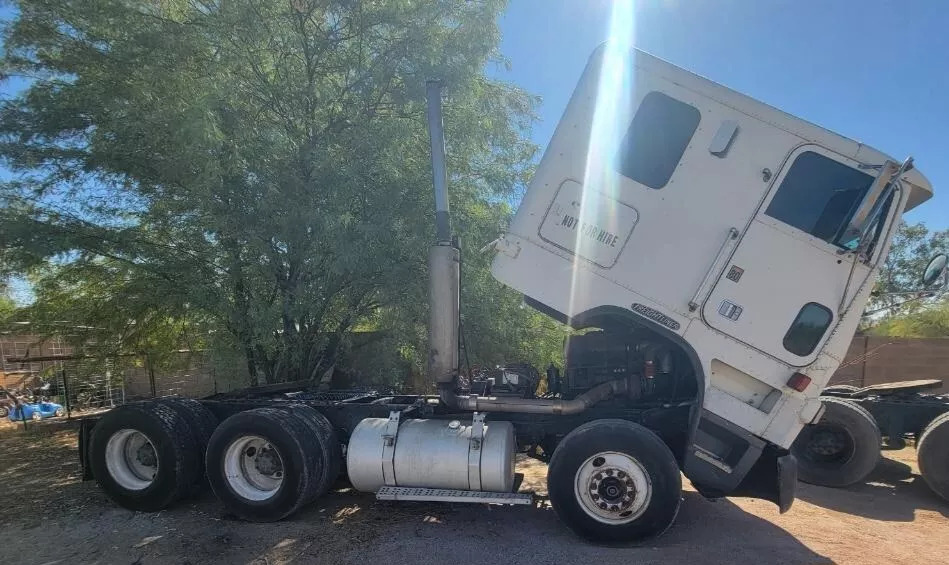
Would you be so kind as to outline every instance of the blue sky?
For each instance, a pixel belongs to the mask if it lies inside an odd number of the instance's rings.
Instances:
[[[641,49],[774,106],[897,157],[914,156],[917,168],[933,182],[935,197],[907,215],[907,221],[923,221],[932,229],[949,229],[949,2],[858,0],[825,2],[814,0],[657,0],[635,2],[634,44]],[[540,120],[531,133],[534,141],[545,148],[591,51],[607,37],[612,3],[608,0],[512,0],[500,23],[503,37],[500,51],[511,61],[511,71],[495,70],[496,75],[542,97]]]

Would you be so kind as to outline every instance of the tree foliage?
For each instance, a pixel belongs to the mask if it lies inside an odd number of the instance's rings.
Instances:
[[[866,332],[876,335],[886,335],[900,337],[949,337],[949,302],[931,292],[914,292],[921,290],[921,277],[929,261],[935,254],[949,252],[949,230],[930,232],[923,223],[908,224],[904,222],[897,231],[888,256],[881,269],[880,276],[867,309],[875,314],[868,316]],[[891,296],[885,293],[898,293]]]
[[[936,254],[949,252],[949,230],[931,232],[923,223],[910,224],[903,222],[896,232],[887,257],[881,268],[879,277],[869,307],[871,311],[886,308],[893,310],[891,314],[900,312],[899,305],[907,300],[907,296],[892,296],[885,293],[903,293],[920,289],[922,274],[930,259]],[[906,306],[914,306],[914,301]]]
[[[873,334],[898,337],[949,338],[949,300],[943,300],[934,304],[928,304],[911,312],[894,315],[883,319],[868,331]]]
[[[4,75],[29,77],[31,86],[0,108],[0,155],[16,177],[0,186],[0,274],[29,273],[38,300],[21,314],[49,333],[64,321],[84,328],[75,338],[113,349],[158,349],[183,338],[228,345],[243,354],[252,382],[313,379],[335,364],[349,334],[359,328],[396,333],[399,353],[421,367],[425,324],[426,248],[432,237],[431,184],[424,102],[424,81],[435,76],[447,85],[446,119],[452,204],[463,239],[476,248],[493,237],[510,212],[506,203],[525,182],[535,148],[524,138],[536,100],[520,89],[485,78],[484,64],[497,58],[499,0],[359,1],[338,0],[230,1],[23,0],[15,4],[19,14],[5,30]],[[490,280],[485,259],[467,252],[464,289],[469,350],[485,359],[555,355],[562,334],[555,324],[518,307],[519,297]]]
[[[9,290],[7,284],[0,278],[0,324],[5,323],[10,316],[15,312],[15,303],[9,295]]]

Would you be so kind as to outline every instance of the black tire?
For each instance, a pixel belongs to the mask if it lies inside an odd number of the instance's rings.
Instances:
[[[917,442],[917,459],[921,474],[926,483],[934,492],[945,500],[949,501],[949,413],[944,413],[930,422],[927,426]]]
[[[205,464],[205,453],[210,438],[218,424],[216,417],[206,407],[196,400],[185,398],[169,397],[154,401],[160,404],[169,407],[187,421],[192,432],[197,450],[199,463],[199,470],[195,484],[199,485],[203,484],[206,477]]]
[[[605,543],[625,543],[659,535],[669,528],[677,515],[681,499],[681,478],[679,468],[671,451],[657,435],[643,426],[624,420],[605,419],[589,422],[573,430],[558,444],[549,464],[547,479],[549,497],[552,505],[562,522],[578,535],[589,541]],[[623,498],[611,497],[618,503],[609,506],[612,517],[606,523],[594,517],[589,505],[605,500],[606,492],[594,491],[594,486],[605,487],[609,479],[621,487],[620,477],[629,486],[631,477],[614,470],[609,463],[596,461],[608,453],[633,459],[643,478],[648,479],[649,497],[636,512],[622,511]],[[608,476],[597,482],[596,475],[591,478],[590,500],[584,501],[582,491],[574,486],[579,482],[586,482],[582,475],[589,469],[596,470],[601,465]],[[640,492],[634,490],[631,496],[634,504]],[[638,514],[632,521],[620,523]]]
[[[324,464],[323,453],[313,436],[311,423],[289,410],[270,408],[260,408],[235,414],[220,424],[212,436],[207,449],[206,460],[209,482],[213,491],[229,511],[243,519],[256,522],[272,522],[285,518],[316,497]],[[279,456],[281,477],[279,485],[272,494],[264,494],[265,498],[253,499],[240,493],[232,482],[237,480],[232,476],[229,480],[225,468],[227,451],[231,445],[254,436],[263,438]]]
[[[136,403],[115,407],[100,418],[93,430],[89,454],[92,471],[97,482],[108,497],[121,506],[128,509],[148,512],[161,510],[188,494],[199,473],[200,462],[192,431],[187,421],[171,408],[155,403]],[[146,488],[129,488],[120,483],[110,470],[110,466],[123,465],[114,454],[106,454],[110,439],[119,440],[124,430],[134,430],[144,435],[151,443],[157,464],[157,473]]]
[[[878,426],[869,412],[853,401],[832,397],[821,397],[826,411],[818,423],[805,426],[790,449],[798,461],[798,476],[801,481],[815,485],[831,487],[845,487],[863,480],[875,468],[881,457],[881,436]]]
[[[336,429],[326,417],[310,406],[299,404],[294,404],[289,407],[292,413],[306,422],[316,440],[317,446],[322,452],[323,465],[314,471],[316,478],[309,502],[325,495],[332,487],[340,475],[343,460],[342,453],[342,447]]]
[[[9,413],[9,409],[5,406],[0,405],[0,418],[8,417]]]

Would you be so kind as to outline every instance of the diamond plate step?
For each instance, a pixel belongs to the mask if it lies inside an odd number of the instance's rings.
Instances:
[[[493,504],[530,505],[533,501],[533,495],[529,493],[516,493],[494,492],[406,487],[399,487],[385,486],[380,488],[376,495],[379,500],[436,502],[455,502]]]

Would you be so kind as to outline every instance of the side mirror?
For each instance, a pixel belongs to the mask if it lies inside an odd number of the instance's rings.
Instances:
[[[936,254],[929,262],[922,275],[922,285],[924,289],[929,289],[938,283],[942,279],[946,273],[949,262],[949,257],[945,254]],[[945,285],[946,281],[944,279],[940,287]]]

